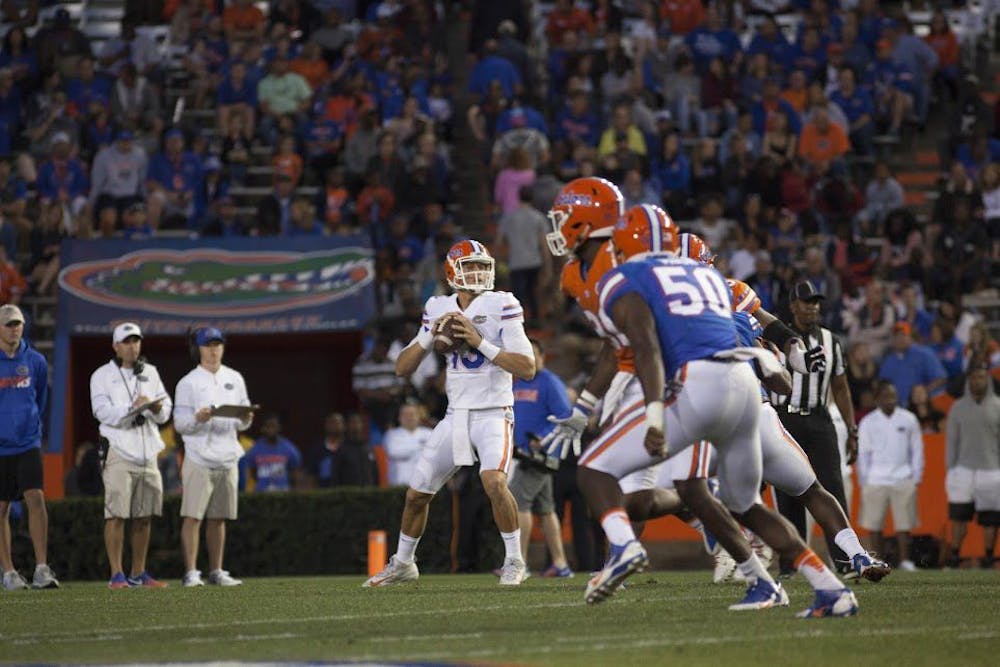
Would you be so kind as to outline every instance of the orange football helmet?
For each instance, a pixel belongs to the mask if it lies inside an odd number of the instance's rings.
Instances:
[[[733,312],[745,312],[752,315],[761,307],[761,302],[758,296],[752,288],[744,282],[736,279],[727,279],[726,281],[732,295],[733,307]]]
[[[589,238],[607,238],[611,236],[612,229],[624,213],[624,198],[618,187],[606,179],[594,177],[586,177],[573,180],[561,189],[547,215],[553,230],[545,236],[551,253],[556,256],[563,256],[573,252]]]
[[[635,256],[647,253],[667,253],[676,255],[679,245],[679,229],[666,212],[658,206],[646,204],[631,207],[624,217],[616,224],[613,234],[613,241],[620,263]]]
[[[493,289],[495,280],[495,260],[484,245],[475,240],[467,239],[454,244],[447,254],[444,264],[446,279],[448,283],[453,289],[467,291],[478,294]]]
[[[695,234],[691,233],[681,233],[679,239],[679,256],[693,259],[702,263],[711,265],[714,264],[715,255],[711,251],[707,243],[702,238]]]

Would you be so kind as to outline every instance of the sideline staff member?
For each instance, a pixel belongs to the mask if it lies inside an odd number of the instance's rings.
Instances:
[[[42,418],[46,405],[48,386],[47,365],[44,357],[23,340],[24,318],[19,308],[13,305],[0,306],[0,567],[3,571],[3,589],[8,590],[24,589],[29,585],[14,568],[11,552],[11,533],[9,521],[10,503],[23,497],[28,510],[29,530],[35,553],[36,567],[31,584],[33,588],[56,588],[60,585],[47,563],[47,540],[48,520],[43,491],[43,469],[41,456]]]
[[[115,328],[112,336],[114,357],[95,371],[90,378],[91,411],[100,424],[99,430],[108,447],[103,472],[105,491],[105,542],[111,573],[108,588],[119,589],[133,586],[161,588],[168,584],[156,580],[145,569],[151,530],[151,517],[162,515],[163,484],[156,457],[165,447],[157,427],[170,420],[171,402],[156,368],[141,357],[142,331],[135,323],[122,323]],[[131,535],[132,559],[131,575],[126,579],[123,569],[123,548],[126,519],[132,519]],[[144,406],[145,410],[137,414],[130,414],[132,410]]]
[[[248,429],[253,419],[244,379],[240,373],[222,364],[225,340],[223,333],[217,328],[200,328],[193,333],[191,344],[192,357],[199,365],[181,379],[176,388],[174,421],[176,430],[184,437],[185,455],[182,467],[183,492],[181,510],[183,521],[181,534],[186,573],[182,582],[185,587],[203,586],[201,572],[196,569],[201,521],[206,520],[206,539],[209,567],[208,584],[234,587],[243,583],[222,569],[225,537],[225,521],[237,519],[238,463],[244,452],[236,433]],[[212,417],[212,406],[235,405],[248,406],[241,418]]]
[[[831,394],[848,428],[846,447],[848,464],[852,464],[857,456],[857,433],[842,347],[838,338],[828,329],[820,326],[820,302],[826,298],[805,280],[796,284],[791,294],[792,328],[802,339],[807,350],[822,345],[825,363],[822,369],[805,374],[789,369],[792,376],[792,393],[787,396],[772,394],[772,402],[777,407],[782,424],[791,434],[806,454],[819,482],[833,495],[848,515],[850,511],[845,496],[836,431],[827,406],[828,398]],[[805,540],[805,509],[799,500],[777,491],[776,496],[780,513],[791,522]],[[849,571],[849,558],[835,543],[833,535],[826,535],[830,557],[840,572]],[[782,572],[791,572],[791,563],[781,563]]]

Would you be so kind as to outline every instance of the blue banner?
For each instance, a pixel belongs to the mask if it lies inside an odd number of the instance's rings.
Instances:
[[[362,235],[300,239],[251,238],[218,240],[66,241],[62,246],[57,326],[72,335],[109,333],[116,324],[125,320],[137,322],[146,334],[183,334],[191,324],[219,327],[233,333],[257,334],[324,331],[347,331],[362,328],[375,312],[373,254]]]

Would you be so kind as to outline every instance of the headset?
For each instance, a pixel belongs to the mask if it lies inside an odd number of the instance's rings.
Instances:
[[[138,377],[144,371],[147,361],[146,356],[140,355],[134,363],[133,366],[133,372]],[[117,367],[121,368],[123,364],[121,358],[115,355],[112,360]]]

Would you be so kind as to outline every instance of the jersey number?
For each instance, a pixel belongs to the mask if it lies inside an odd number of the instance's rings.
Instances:
[[[665,296],[665,302],[671,314],[684,317],[701,315],[706,309],[727,319],[731,317],[731,298],[730,291],[714,269],[704,266],[695,268],[689,273],[682,267],[661,266],[653,269],[655,275]]]
[[[452,368],[457,369],[459,361],[465,368],[470,370],[478,368],[485,362],[485,358],[478,350],[469,348],[464,353],[452,352]]]

